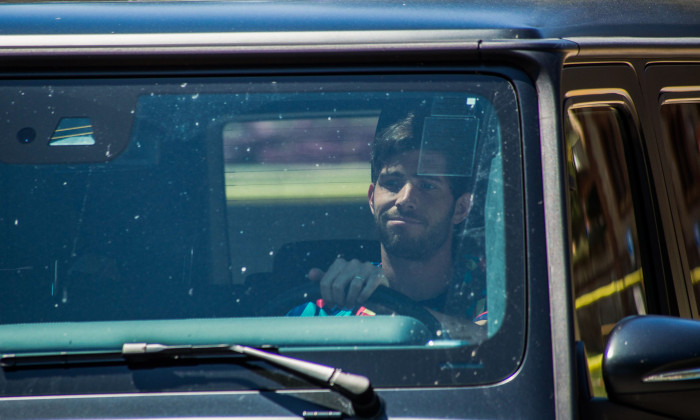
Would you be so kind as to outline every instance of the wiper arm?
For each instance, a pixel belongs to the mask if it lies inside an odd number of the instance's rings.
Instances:
[[[173,346],[149,343],[124,343],[122,351],[104,352],[67,352],[43,354],[4,354],[0,360],[0,366],[6,369],[58,364],[117,363],[146,361],[155,358],[168,358],[209,357],[239,355],[247,359],[261,360],[307,380],[321,387],[335,391],[346,397],[351,403],[356,416],[364,418],[375,418],[383,414],[383,405],[367,377],[345,372],[340,369],[240,345]]]
[[[340,369],[289,357],[241,345],[234,345],[229,348],[236,353],[242,354],[255,359],[261,360],[308,379],[319,386],[336,391],[350,400],[356,416],[364,418],[375,418],[383,413],[383,405],[379,397],[374,390],[368,378],[360,375],[344,372]]]

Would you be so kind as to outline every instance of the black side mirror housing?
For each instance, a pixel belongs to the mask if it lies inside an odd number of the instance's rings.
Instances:
[[[664,415],[684,419],[699,418],[698,403],[700,396],[700,321],[663,316],[650,315],[626,317],[616,325],[609,336],[603,360],[603,375],[608,395],[611,401]]]

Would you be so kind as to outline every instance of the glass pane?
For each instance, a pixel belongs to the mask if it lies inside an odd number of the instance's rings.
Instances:
[[[661,106],[661,116],[665,137],[668,141],[665,145],[668,151],[671,166],[670,170],[676,199],[675,205],[680,221],[686,256],[688,262],[693,289],[696,301],[700,303],[700,103],[672,103]]]
[[[631,134],[626,127],[624,113],[613,107],[597,106],[570,109],[566,123],[567,156],[570,187],[571,256],[575,298],[575,315],[577,323],[577,339],[584,340],[595,396],[605,396],[605,391],[600,369],[607,336],[617,321],[628,315],[646,313],[644,289],[633,200],[625,155],[625,149],[631,140]]]
[[[519,116],[515,92],[509,82],[497,77],[472,75],[459,77],[437,76],[75,80],[0,83],[0,95],[10,103],[3,111],[0,152],[1,281],[14,293],[0,296],[0,341],[4,352],[110,349],[122,340],[188,344],[241,343],[255,346],[272,345],[287,353],[311,352],[311,357],[355,371],[369,372],[377,384],[483,383],[505,377],[519,365],[524,337],[524,248]]]

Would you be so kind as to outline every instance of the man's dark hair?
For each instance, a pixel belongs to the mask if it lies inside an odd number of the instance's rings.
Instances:
[[[380,173],[390,159],[403,153],[414,150],[421,151],[423,130],[426,113],[420,109],[403,114],[402,118],[382,129],[379,129],[371,149],[371,183],[376,183]],[[464,176],[447,176],[451,191],[455,199],[468,191],[469,178]],[[449,167],[453,167],[451,161],[455,160],[454,154],[446,150],[434,149],[433,151],[443,154]]]

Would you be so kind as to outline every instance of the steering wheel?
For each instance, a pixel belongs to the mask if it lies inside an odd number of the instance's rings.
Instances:
[[[425,325],[429,332],[432,339],[445,338],[442,325],[434,315],[419,303],[399,292],[384,286],[379,286],[363,306],[371,308],[382,307],[396,314],[412,317]],[[261,312],[262,316],[282,316],[297,306],[307,302],[314,302],[321,298],[320,288],[318,284],[310,283],[286,291],[280,296],[271,300],[266,304]]]

